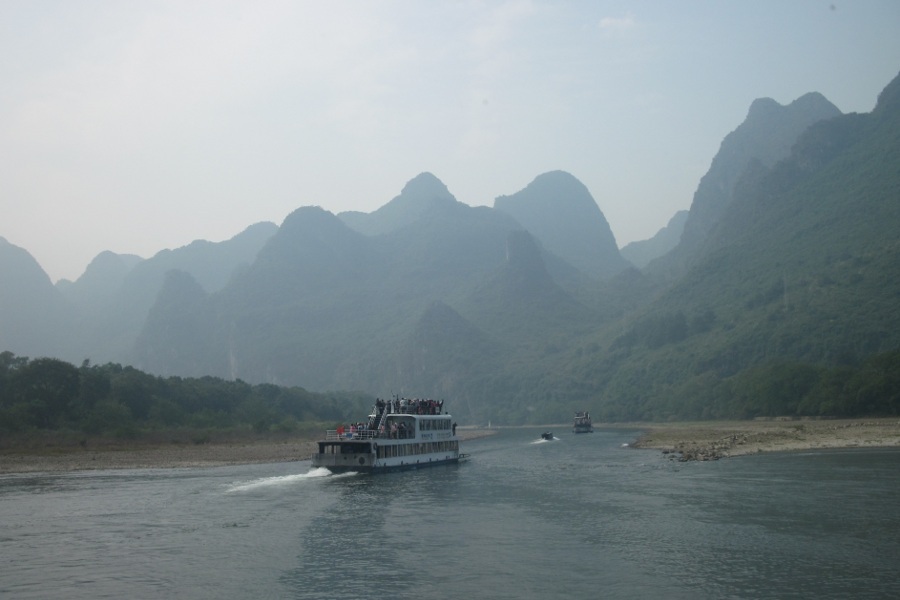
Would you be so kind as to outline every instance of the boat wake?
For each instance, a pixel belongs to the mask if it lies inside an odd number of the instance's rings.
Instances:
[[[547,443],[553,441],[559,441],[560,438],[558,438],[554,436],[552,439],[545,439],[543,438],[532,441],[531,444],[540,444]]]
[[[358,473],[346,473],[337,475],[333,475],[327,468],[314,468],[306,473],[262,478],[243,483],[234,484],[226,490],[226,493],[244,492],[263,488],[276,487],[296,484],[304,481],[313,480],[329,477],[330,478],[336,478],[356,475]]]

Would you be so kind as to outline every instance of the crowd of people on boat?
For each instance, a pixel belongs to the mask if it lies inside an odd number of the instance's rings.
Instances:
[[[376,415],[380,418],[385,411],[389,414],[403,414],[434,415],[441,414],[443,407],[443,400],[437,401],[431,399],[407,398],[394,397],[392,400],[385,400],[378,398],[375,405],[376,411]]]

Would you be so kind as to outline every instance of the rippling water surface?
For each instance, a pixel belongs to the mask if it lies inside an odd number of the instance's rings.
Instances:
[[[555,441],[539,441],[541,429],[515,429],[463,444],[473,459],[466,464],[375,476],[334,474],[310,468],[308,462],[205,469],[113,471],[0,477],[0,598],[457,598],[900,598],[900,450],[858,450],[762,455],[705,463],[674,463],[657,452],[624,448],[634,432],[604,431],[579,435],[557,430]]]

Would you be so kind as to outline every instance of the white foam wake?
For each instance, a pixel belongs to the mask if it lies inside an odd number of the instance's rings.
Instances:
[[[306,473],[262,478],[243,483],[238,483],[233,485],[226,490],[226,493],[241,492],[269,487],[273,487],[296,484],[303,481],[331,476],[331,472],[326,468],[316,468],[311,470]]]

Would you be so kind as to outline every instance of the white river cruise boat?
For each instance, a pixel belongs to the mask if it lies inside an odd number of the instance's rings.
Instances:
[[[456,426],[451,415],[443,412],[443,401],[394,397],[390,400],[378,400],[367,421],[327,431],[324,439],[319,441],[317,451],[312,458],[312,467],[324,467],[334,473],[349,472],[363,472],[378,473],[457,463],[468,456],[459,452],[459,439],[456,435]]]

